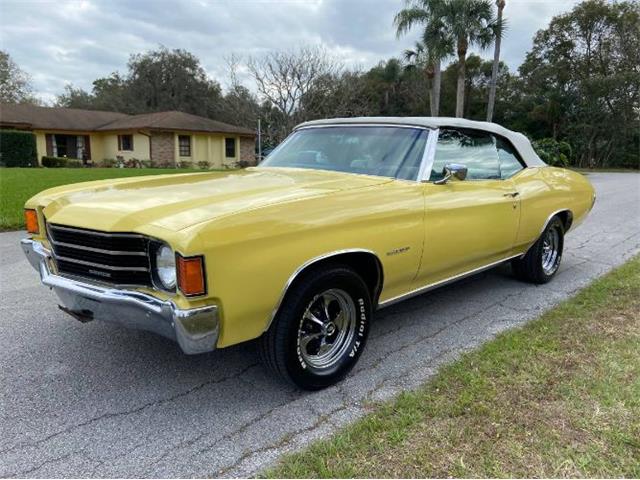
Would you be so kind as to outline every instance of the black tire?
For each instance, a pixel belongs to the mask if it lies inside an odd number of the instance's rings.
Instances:
[[[512,261],[512,266],[515,276],[521,280],[537,284],[543,284],[548,282],[554,277],[558,270],[562,257],[564,241],[564,225],[561,219],[555,215],[550,221],[540,237],[524,256]],[[546,257],[546,249],[549,244],[555,242],[552,248],[556,253],[556,258]],[[545,258],[549,260],[545,263]],[[545,264],[549,267],[545,268]]]
[[[271,326],[260,339],[259,350],[264,364],[272,371],[286,380],[306,390],[318,390],[332,385],[342,380],[357,362],[366,344],[372,315],[372,308],[370,294],[366,285],[362,278],[350,268],[340,265],[331,265],[305,274],[292,285],[277,313]],[[321,348],[335,348],[329,343],[333,337],[336,344],[333,363],[322,368],[312,364],[316,361],[309,351],[322,342]],[[308,317],[313,308],[318,314],[316,321],[324,311],[329,319],[324,326],[318,326]],[[343,321],[345,328],[338,327],[338,318],[345,318],[336,313],[335,324],[330,320],[334,312],[342,312],[343,306],[349,317],[349,321]],[[325,305],[325,299],[330,299],[322,311],[317,310],[320,305]],[[333,324],[333,334],[329,335],[328,331],[329,324]],[[331,295],[336,295],[335,304],[331,302]],[[337,338],[345,332],[339,344]],[[351,320],[351,312],[355,312],[355,317]],[[305,340],[304,354],[301,346]],[[312,328],[318,328],[319,332],[314,332]],[[319,335],[322,337],[308,340]]]

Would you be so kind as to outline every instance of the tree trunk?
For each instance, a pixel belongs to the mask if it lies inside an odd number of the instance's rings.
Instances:
[[[497,77],[500,57],[502,21],[503,10],[505,6],[505,0],[497,0],[496,3],[498,10],[498,23],[500,31],[495,40],[494,56],[492,68],[492,72],[487,109],[487,122],[491,122],[493,117],[497,84]]]
[[[458,76],[457,81],[456,104],[456,117],[461,118],[464,114],[464,98],[465,88],[466,66],[466,56],[468,43],[466,38],[460,37],[458,40],[458,46],[457,50],[458,56]]]
[[[434,68],[433,89],[432,116],[436,117],[439,116],[440,93],[441,89],[441,60],[439,59],[434,62]]]
[[[427,91],[429,94],[429,111],[432,117],[437,117],[436,109],[435,86],[435,65],[430,65],[425,69],[425,73],[427,78]]]

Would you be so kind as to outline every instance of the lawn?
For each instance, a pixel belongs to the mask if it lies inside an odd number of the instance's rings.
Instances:
[[[286,456],[277,466],[266,473],[267,477],[368,477],[372,478],[455,477],[640,477],[640,256],[636,258],[524,327],[507,332],[441,370],[434,379],[417,391],[403,394],[394,401],[376,406],[373,412],[329,439],[312,445],[307,451]]]
[[[61,185],[86,181],[147,175],[195,172],[199,170],[164,169],[102,168],[0,168],[0,230],[15,230],[24,228],[23,213],[23,206],[26,200],[37,193],[48,188]]]

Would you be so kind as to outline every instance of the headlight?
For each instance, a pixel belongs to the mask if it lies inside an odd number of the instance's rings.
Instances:
[[[176,274],[175,255],[172,249],[168,245],[164,245],[156,250],[156,259],[155,263],[157,276],[160,282],[165,289],[170,290],[174,289],[176,284]]]

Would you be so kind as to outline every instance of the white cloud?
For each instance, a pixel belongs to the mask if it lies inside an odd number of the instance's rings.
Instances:
[[[396,39],[392,23],[393,16],[403,5],[402,0],[138,0],[93,0],[67,1],[3,0],[0,4],[0,48],[8,51],[19,65],[32,76],[36,91],[44,100],[52,100],[69,83],[89,90],[94,79],[105,76],[116,70],[124,71],[130,54],[142,52],[162,44],[169,48],[183,48],[197,55],[208,73],[223,84],[226,78],[226,65],[224,59],[232,54],[247,56],[274,49],[288,49],[303,45],[321,44],[352,67],[368,68],[381,60],[398,55],[418,38],[417,30],[404,38]],[[546,26],[553,15],[569,10],[578,0],[507,0],[505,14],[509,22],[509,29],[503,43],[503,58],[512,69],[517,68],[530,46],[535,31]],[[488,57],[492,55],[490,51],[483,54]]]

